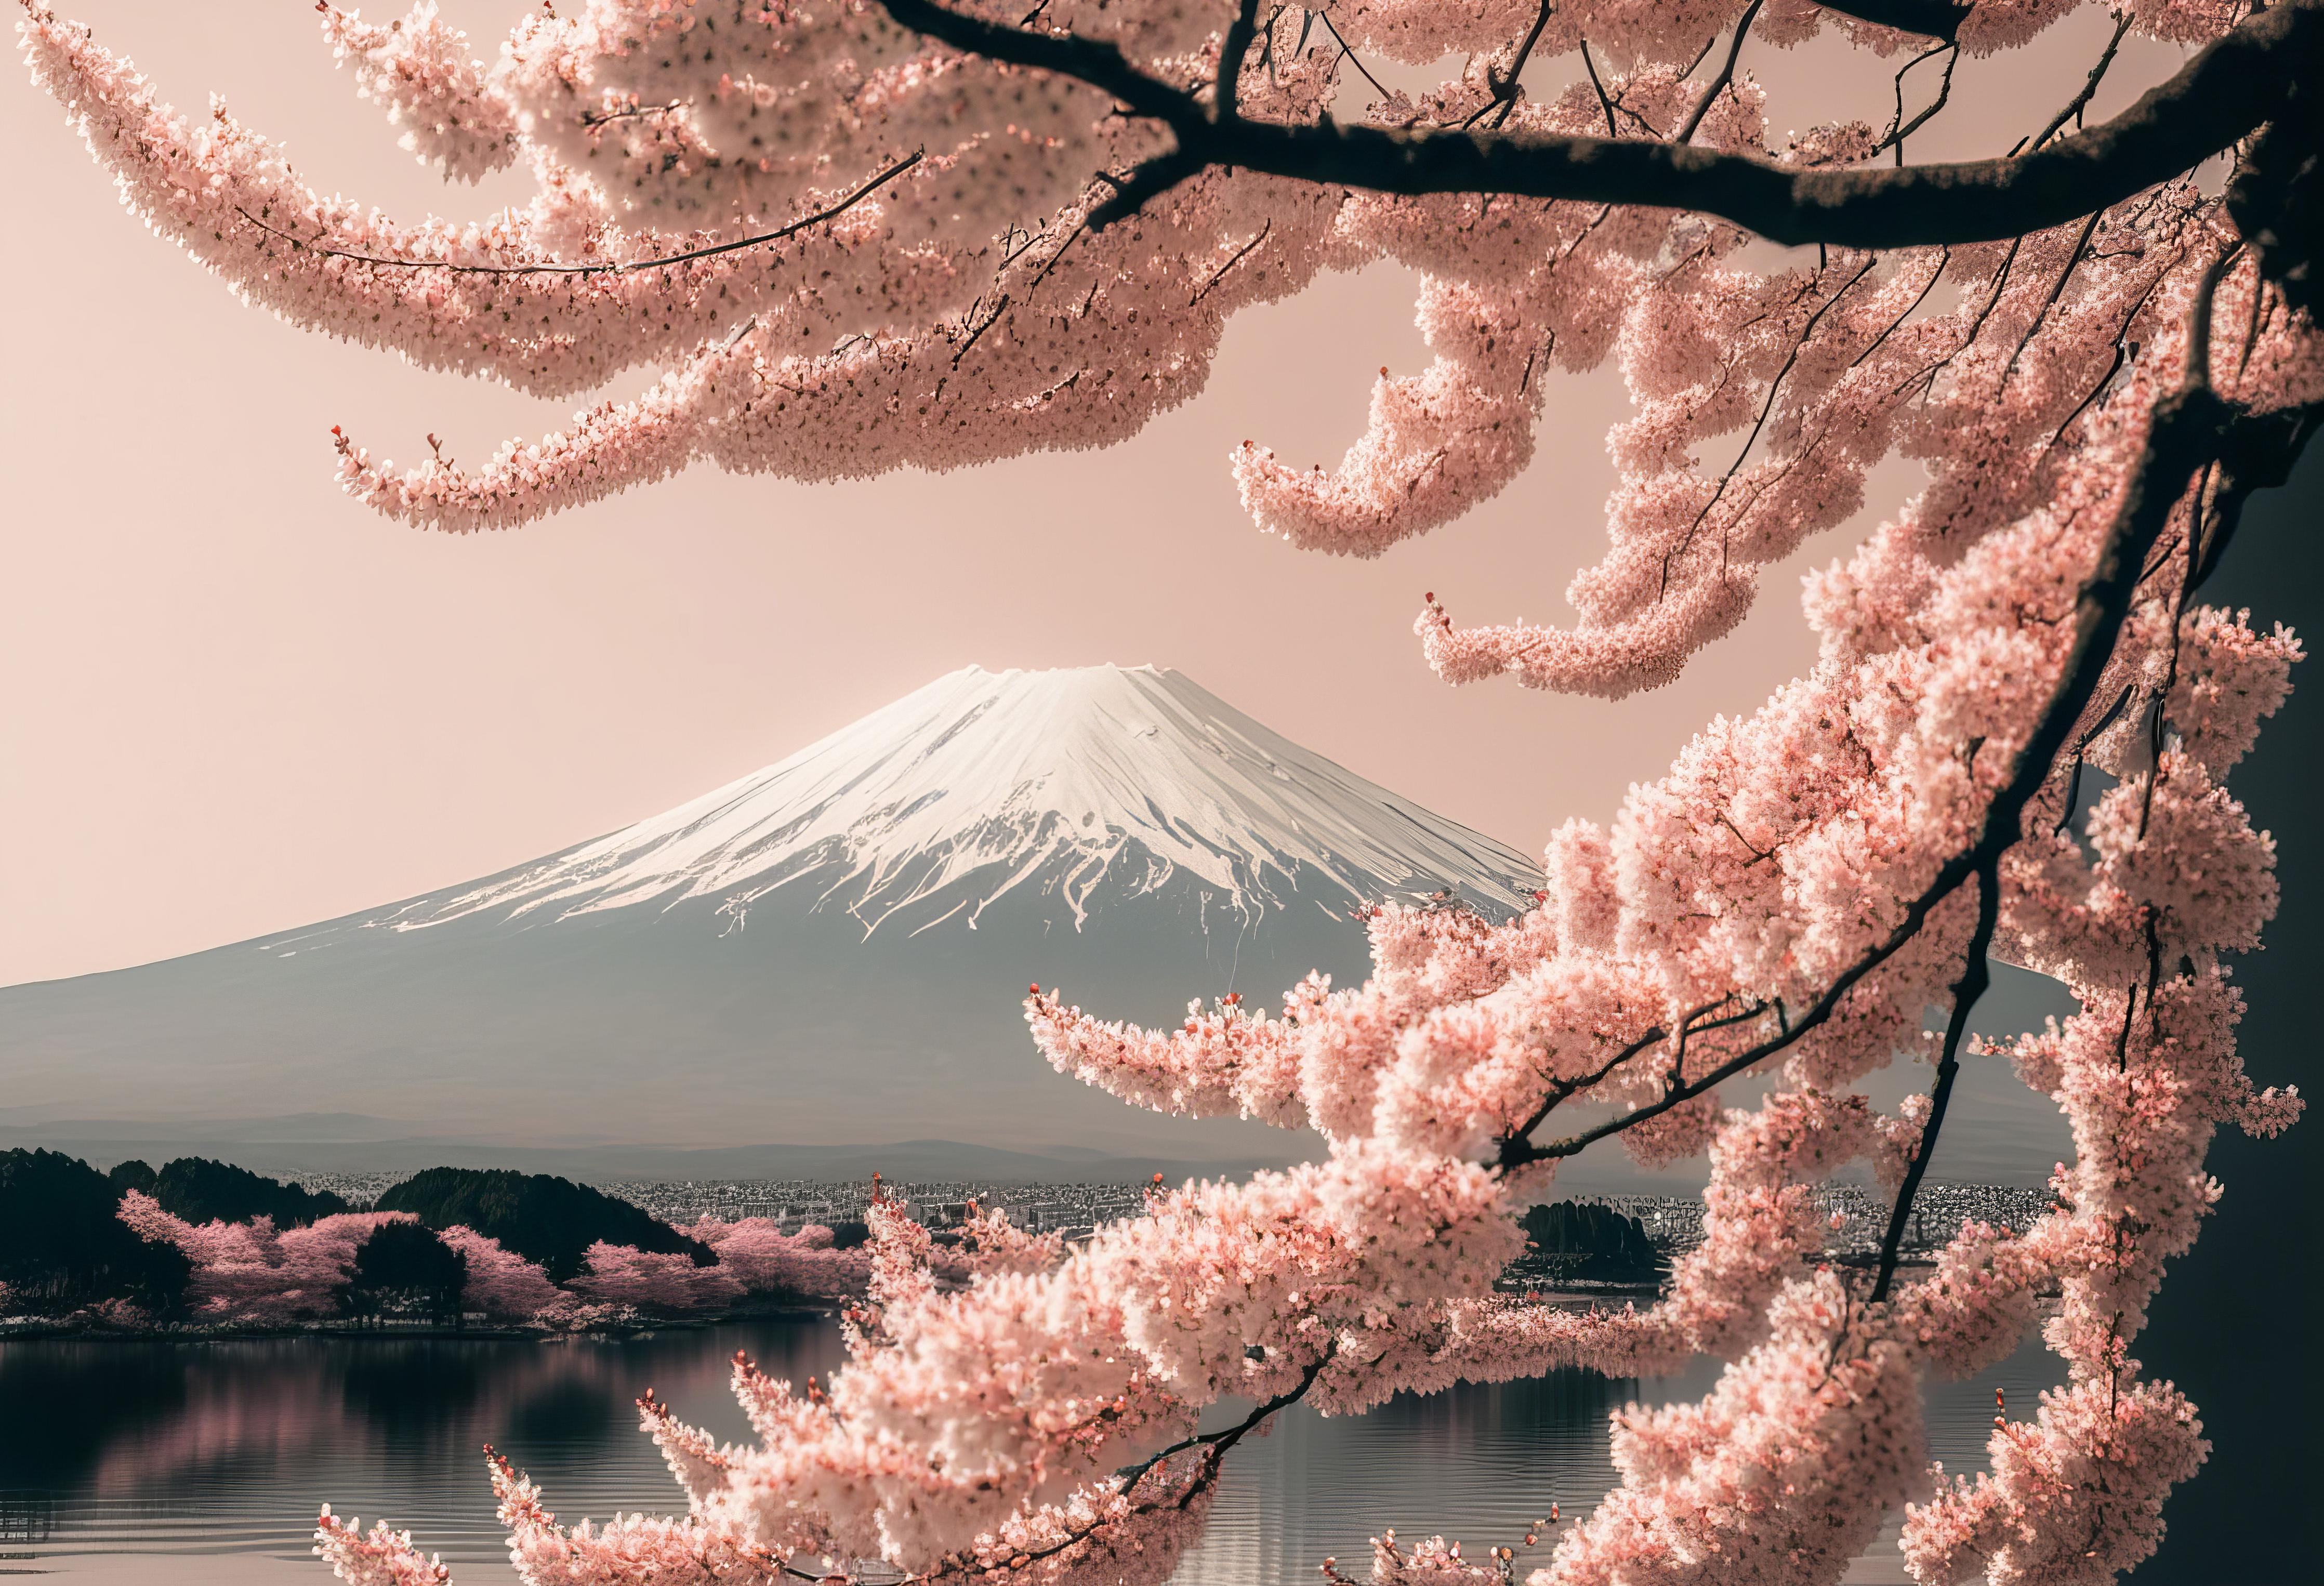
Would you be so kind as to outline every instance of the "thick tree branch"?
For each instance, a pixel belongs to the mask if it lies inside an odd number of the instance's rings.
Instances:
[[[1686,145],[1527,132],[1279,124],[1218,118],[1194,96],[1133,67],[1113,45],[1067,35],[1037,34],[964,16],[927,0],[881,0],[898,23],[969,52],[1073,77],[1113,96],[1133,114],[1164,122],[1176,137],[1176,167],[1236,166],[1311,181],[1403,194],[1474,192],[1684,209],[1719,216],[1779,243],[1873,249],[2007,238],[2072,221],[2183,173],[2256,130],[2284,103],[2300,74],[2324,67],[2324,0],[2289,0],[2246,20],[2116,118],[2022,157],[1891,169],[1798,170]],[[1130,213],[1125,190],[1092,217],[1101,226]],[[1132,180],[1130,190],[1151,197],[1154,186]]]
[[[1224,37],[1215,80],[1214,100],[1218,116],[1222,122],[1234,117],[1237,108],[1240,78],[1243,60],[1258,32],[1257,16],[1258,0],[1240,0],[1238,14]]]

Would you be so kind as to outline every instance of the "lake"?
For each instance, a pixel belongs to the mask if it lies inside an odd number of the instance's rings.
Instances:
[[[185,1343],[43,1341],[0,1343],[0,1573],[52,1573],[82,1586],[132,1580],[189,1586],[330,1581],[307,1547],[318,1505],[409,1528],[465,1581],[511,1581],[479,1449],[490,1442],[535,1478],[561,1521],[632,1512],[683,1513],[683,1501],[650,1442],[638,1431],[632,1400],[650,1386],[686,1418],[738,1440],[746,1429],[726,1385],[731,1356],[743,1349],[776,1377],[826,1373],[844,1357],[835,1324],[791,1320],[570,1342],[298,1338]],[[1398,1398],[1360,1418],[1326,1419],[1298,1406],[1232,1454],[1207,1533],[1175,1577],[1181,1586],[1268,1586],[1312,1581],[1327,1554],[1360,1577],[1370,1571],[1367,1538],[1389,1525],[1409,1539],[1440,1533],[1478,1547],[1520,1541],[1526,1525],[1557,1501],[1570,1520],[1613,1483],[1606,1415],[1622,1402],[1699,1397],[1717,1374],[1714,1361],[1678,1378],[1625,1383],[1572,1369],[1535,1380]],[[1996,1385],[2006,1388],[2013,1415],[2031,1414],[2038,1389],[2061,1380],[2060,1363],[2034,1342],[1976,1381],[1938,1387],[1929,1411],[1932,1453],[1953,1471],[1982,1468]],[[1849,1579],[1902,1580],[1891,1533]]]

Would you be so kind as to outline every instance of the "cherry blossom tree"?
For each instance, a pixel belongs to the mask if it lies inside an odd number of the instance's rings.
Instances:
[[[231,1224],[219,1219],[196,1226],[163,1210],[152,1195],[134,1189],[124,1194],[118,1216],[144,1240],[175,1245],[192,1263],[185,1296],[198,1321],[272,1326],[335,1315],[359,1249],[375,1229],[385,1223],[410,1220],[407,1213],[342,1213],[323,1217],[308,1225],[278,1231],[269,1215]]]
[[[453,1225],[440,1233],[445,1243],[466,1258],[466,1268],[462,1296],[463,1308],[496,1320],[525,1322],[557,1302],[563,1296],[540,1265],[504,1248],[498,1240],[464,1225]]]
[[[599,1240],[586,1251],[584,1269],[568,1285],[576,1293],[604,1304],[630,1306],[641,1311],[675,1314],[721,1307],[740,1297],[743,1287],[734,1276],[718,1266],[696,1267],[690,1254],[648,1252],[631,1246],[615,1246]]]
[[[24,50],[145,223],[288,320],[534,392],[583,394],[643,366],[659,377],[471,467],[440,455],[403,468],[337,435],[340,480],[380,512],[453,531],[512,525],[708,461],[815,480],[1111,442],[1199,390],[1230,314],[1384,257],[1417,270],[1430,366],[1374,385],[1369,426],[1334,468],[1297,469],[1253,442],[1229,459],[1254,522],[1300,547],[1366,557],[1452,521],[1523,470],[1554,377],[1616,361],[1629,388],[1602,558],[1572,581],[1571,626],[1460,625],[1431,597],[1416,627],[1440,674],[1617,697],[1665,682],[1749,608],[1763,568],[1861,512],[1878,462],[1917,463],[1923,483],[1804,586],[1817,660],[1748,717],[1712,722],[1605,825],[1572,820],[1551,841],[1539,906],[1512,920],[1392,908],[1371,918],[1371,979],[1293,987],[1277,1015],[1222,999],[1167,1030],[1116,1025],[1036,988],[1027,1017],[1055,1065],[1137,1105],[1316,1130],[1325,1159],[1240,1184],[1189,1184],[1069,1251],[1002,1240],[1008,1256],[947,1285],[932,1244],[884,1203],[846,1369],[802,1390],[736,1369],[758,1444],[721,1447],[649,1399],[642,1413],[688,1497],[687,1517],[561,1527],[521,1473],[492,1466],[518,1570],[530,1582],[816,1579],[879,1566],[918,1579],[1159,1580],[1199,1525],[1228,1450],[1289,1402],[1353,1414],[1392,1394],[1579,1365],[1644,1373],[1702,1352],[1727,1363],[1703,1401],[1616,1417],[1617,1488],[1563,1534],[1534,1582],[1832,1581],[1902,1505],[1907,1562],[1922,1581],[2103,1581],[2153,1550],[2164,1497],[2205,1455],[2195,1408],[2131,1355],[2158,1282],[2219,1193],[2203,1161],[2219,1126],[2276,1134],[2301,1104],[2244,1076],[2232,970],[2276,907],[2272,853],[2224,781],[2287,693],[2297,639],[2200,600],[2254,490],[2282,480],[2324,405],[2315,308],[2324,3],[2117,0],[2112,41],[2006,152],[1951,164],[1911,158],[1963,59],[2024,48],[2074,0],[1336,0],[1323,10],[1220,0],[589,0],[527,17],[487,65],[429,4],[384,26],[324,5],[324,34],[416,154],[457,180],[521,161],[538,196],[488,220],[400,222],[304,186],[277,147],[223,110],[185,118],[78,26],[28,8]],[[1491,1286],[1563,1160],[1611,1140],[1647,1163],[1708,1155],[1705,1240],[1646,1309],[1572,1311],[1496,1298]],[[2006,1057],[2073,1126],[2052,1212],[2021,1231],[1971,1224],[1919,1268],[1903,1241],[1965,1055]],[[1920,1384],[1994,1362],[2037,1326],[2069,1373],[2034,1416],[1996,1427],[1990,1471],[1962,1482],[1923,1467]],[[1775,136],[1746,60],[1832,30],[1895,96],[1895,115]],[[1997,954],[2061,980],[2080,1010],[2048,1030],[1973,1039],[1969,1022]],[[1862,1160],[1894,1194],[1883,1241],[1861,1261],[1825,1249],[1812,1187]],[[318,1548],[351,1582],[436,1579],[406,1540],[324,1523]],[[1484,1585],[1514,1559],[1385,1538],[1374,1579]],[[2181,47],[2180,69],[2107,121],[2086,114],[2132,34]],[[1923,1093],[1884,1115],[1858,1086],[1900,1058],[1923,1068]],[[1425,93],[1379,87],[1365,60],[1443,68]],[[1196,1417],[1228,1399],[1256,1407],[1207,1432]]]
[[[765,1218],[726,1224],[706,1216],[687,1231],[713,1247],[717,1263],[697,1268],[689,1255],[655,1253],[599,1240],[587,1250],[584,1268],[565,1289],[551,1282],[543,1268],[462,1224],[443,1231],[441,1240],[466,1260],[461,1306],[493,1319],[570,1331],[627,1317],[682,1315],[729,1309],[747,1294],[781,1294],[807,1299],[843,1300],[864,1293],[872,1264],[870,1251],[835,1249],[831,1230],[811,1226],[788,1237]],[[194,1225],[165,1211],[148,1194],[134,1190],[124,1194],[118,1215],[137,1235],[180,1248],[193,1264],[186,1296],[200,1322],[279,1325],[332,1316],[363,1243],[382,1223],[413,1220],[408,1212],[342,1213],[279,1233],[270,1217]],[[950,1275],[959,1277],[998,1264],[1054,1259],[1061,1248],[1054,1237],[1037,1239],[1010,1229],[1004,1215],[988,1214],[972,1222],[972,1241],[981,1231],[986,1259],[953,1262]]]
[[[864,1248],[838,1249],[833,1229],[811,1223],[787,1236],[770,1218],[747,1217],[729,1222],[706,1214],[680,1231],[713,1250],[722,1269],[730,1274],[745,1295],[779,1295],[811,1299],[844,1299],[862,1295],[869,1279],[871,1255]]]

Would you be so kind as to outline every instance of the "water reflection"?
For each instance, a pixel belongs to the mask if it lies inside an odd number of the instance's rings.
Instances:
[[[305,1552],[317,1502],[410,1528],[470,1582],[507,1577],[478,1449],[489,1441],[533,1474],[560,1517],[678,1510],[683,1503],[631,1406],[646,1387],[724,1438],[747,1434],[726,1385],[729,1360],[739,1348],[791,1380],[830,1370],[843,1357],[836,1330],[826,1323],[768,1322],[613,1342],[349,1341],[313,1338],[191,1344],[50,1342],[0,1344],[0,1573],[60,1572],[88,1586],[115,1577],[194,1585],[328,1580]],[[1605,1418],[1621,1402],[1700,1396],[1716,1374],[1702,1361],[1684,1377],[1637,1384],[1569,1370],[1537,1380],[1396,1399],[1363,1417],[1333,1421],[1296,1409],[1235,1453],[1206,1535],[1180,1568],[1182,1586],[1273,1586],[1310,1580],[1327,1554],[1363,1567],[1368,1536],[1387,1524],[1413,1537],[1440,1531],[1478,1545],[1513,1540],[1554,1499],[1573,1516],[1613,1482]],[[1939,1389],[1931,1409],[1932,1452],[1955,1471],[1979,1467],[1997,1384],[2024,1414],[2058,1364],[2035,1344],[1977,1381]]]

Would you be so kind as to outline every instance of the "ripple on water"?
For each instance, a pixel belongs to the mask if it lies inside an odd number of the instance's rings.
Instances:
[[[778,1378],[826,1373],[844,1358],[835,1328],[822,1323],[756,1323],[615,1342],[348,1341],[317,1338],[193,1344],[39,1342],[0,1344],[0,1572],[63,1574],[81,1586],[152,1581],[163,1559],[171,1586],[256,1586],[328,1580],[306,1551],[317,1506],[394,1523],[472,1581],[505,1559],[479,1448],[491,1442],[534,1477],[560,1518],[679,1510],[683,1503],[631,1406],[646,1388],[723,1438],[744,1438],[747,1427],[726,1387],[731,1356],[743,1349]],[[1328,1419],[1297,1406],[1231,1456],[1205,1535],[1180,1566],[1179,1586],[1273,1586],[1310,1581],[1327,1554],[1368,1571],[1368,1538],[1387,1526],[1413,1539],[1440,1533],[1477,1548],[1516,1542],[1554,1500],[1570,1522],[1613,1483],[1606,1417],[1622,1403],[1700,1397],[1716,1378],[1716,1362],[1700,1361],[1683,1377],[1629,1383],[1582,1372],[1393,1400],[1364,1416]],[[2006,1388],[2013,1415],[2031,1414],[2036,1391],[2059,1380],[2058,1362],[2035,1342],[1971,1383],[1938,1386],[1928,1408],[1932,1453],[1952,1471],[1982,1469],[1996,1386]]]

